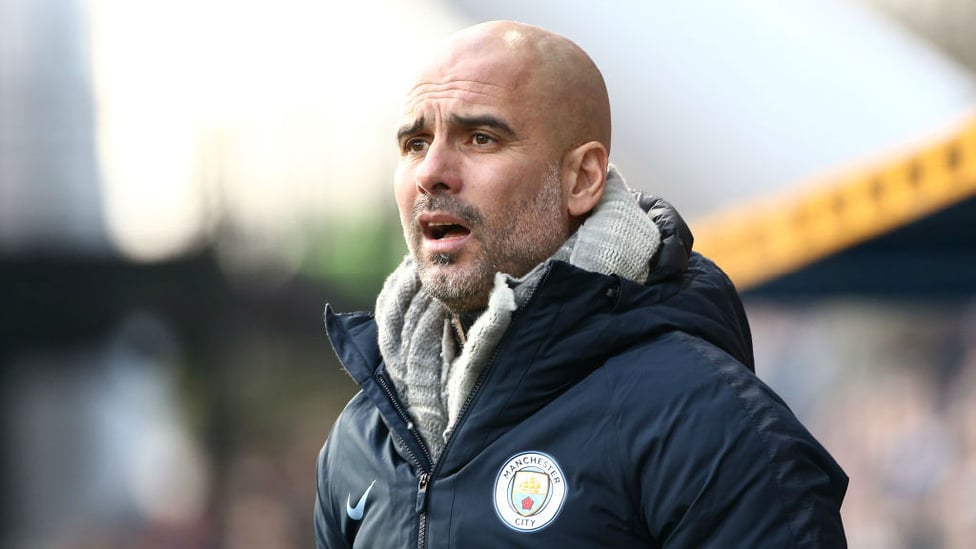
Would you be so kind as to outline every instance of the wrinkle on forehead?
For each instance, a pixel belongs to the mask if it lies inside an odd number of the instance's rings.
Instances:
[[[460,80],[443,83],[421,83],[416,85],[406,97],[403,108],[403,116],[407,118],[417,116],[423,105],[430,102],[453,101],[462,101],[471,105],[496,103],[499,98],[503,97],[511,91],[503,87],[489,82]]]
[[[479,80],[456,79],[443,82],[419,82],[408,92],[407,97],[408,102],[413,98],[421,95],[448,96],[459,93],[470,93],[478,95],[495,95],[492,92],[498,93],[510,89],[502,85],[491,82]]]

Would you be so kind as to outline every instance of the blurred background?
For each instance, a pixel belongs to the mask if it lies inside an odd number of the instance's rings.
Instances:
[[[546,1],[395,0],[0,0],[0,435],[2,441],[0,546],[12,548],[292,548],[314,546],[311,521],[315,458],[337,414],[356,390],[331,352],[319,318],[326,301],[341,310],[369,309],[383,279],[405,252],[390,190],[396,155],[393,135],[405,80],[426,49],[455,30],[486,19],[515,19],[545,26],[577,40],[603,69],[610,91],[615,121],[612,158],[634,187],[663,196],[679,207],[696,233],[696,247],[725,266],[743,293],[753,327],[759,375],[779,392],[852,477],[843,513],[851,547],[890,548],[969,547],[976,536],[976,37],[976,5],[968,0],[795,0],[780,2]]]

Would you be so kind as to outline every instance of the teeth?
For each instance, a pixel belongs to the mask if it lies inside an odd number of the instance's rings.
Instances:
[[[448,221],[431,221],[425,223],[425,230],[431,238],[438,240],[445,238],[450,234],[458,237],[471,231],[468,228],[462,225]]]

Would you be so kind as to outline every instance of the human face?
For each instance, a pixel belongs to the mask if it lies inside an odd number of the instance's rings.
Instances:
[[[461,60],[426,74],[408,95],[398,139],[400,158],[395,177],[395,193],[405,237],[424,289],[456,312],[486,307],[496,271],[520,277],[558,250],[568,236],[569,220],[561,181],[559,159],[539,104],[532,108],[532,96],[502,64],[476,61],[470,64]]]

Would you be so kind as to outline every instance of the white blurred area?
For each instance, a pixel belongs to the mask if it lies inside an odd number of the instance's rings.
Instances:
[[[851,0],[723,3],[619,2],[609,8],[588,0],[484,3],[461,0],[394,1],[231,0],[0,0],[0,66],[6,82],[27,81],[29,86],[3,86],[1,101],[0,251],[46,247],[114,251],[137,261],[159,261],[216,242],[232,273],[266,261],[295,272],[327,226],[367,226],[392,212],[389,191],[396,155],[392,137],[404,85],[426,50],[451,32],[480,19],[511,18],[543,25],[574,38],[593,56],[608,80],[615,118],[613,158],[633,186],[666,196],[691,220],[908,145],[949,128],[971,109],[976,93],[973,74],[910,33]],[[47,180],[41,188],[16,185],[22,179]]]
[[[0,90],[0,171],[0,251],[53,247],[116,253],[138,261],[160,261],[215,242],[231,273],[267,262],[292,273],[307,259],[324,227],[367,225],[392,213],[389,189],[396,156],[392,137],[405,81],[426,50],[451,32],[479,19],[512,18],[543,25],[573,37],[593,56],[608,80],[615,117],[613,158],[633,186],[666,196],[692,221],[716,210],[798,185],[816,177],[917,142],[954,125],[976,98],[973,74],[915,36],[852,0],[722,3],[619,2],[610,9],[590,0],[482,3],[463,0],[394,1],[231,0],[0,0],[0,66],[5,82],[30,82]],[[19,186],[23,179],[46,180],[44,185]]]
[[[90,0],[85,2],[90,20],[98,150],[103,173],[102,189],[109,234],[124,255],[141,260],[161,259],[179,253],[213,235],[217,223],[230,223],[261,251],[302,237],[315,219],[344,219],[371,214],[387,197],[395,159],[393,135],[402,86],[414,60],[410,57],[464,24],[435,3],[408,4],[391,0],[367,2],[253,1]]]

